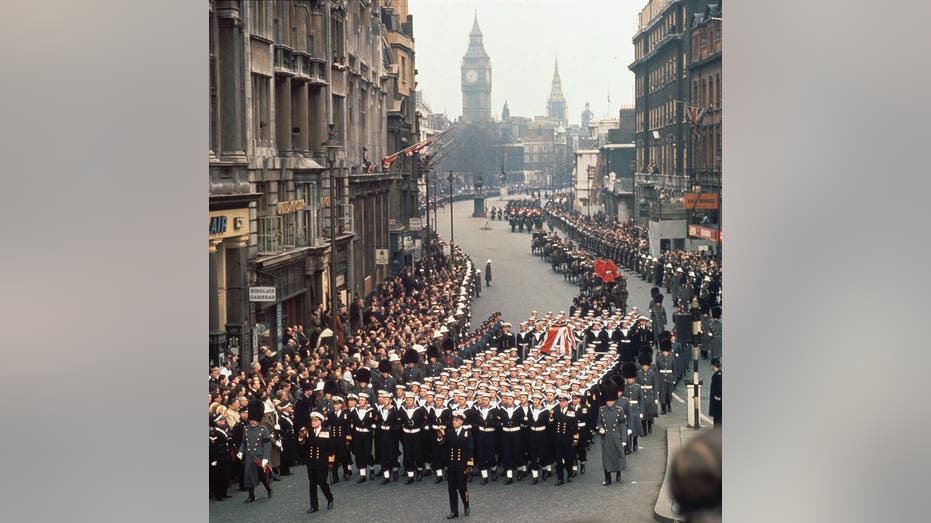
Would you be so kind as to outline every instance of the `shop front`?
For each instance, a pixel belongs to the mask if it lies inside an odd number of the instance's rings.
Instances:
[[[248,330],[247,249],[249,230],[248,207],[223,208],[232,204],[212,201],[209,213],[209,315],[209,365],[216,365],[223,361],[225,354],[241,354],[248,349],[249,334]]]

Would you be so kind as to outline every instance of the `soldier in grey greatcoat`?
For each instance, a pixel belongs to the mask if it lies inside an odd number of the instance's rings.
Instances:
[[[701,342],[701,354],[706,355],[710,352],[711,341],[712,337],[710,335],[712,327],[711,325],[712,321],[710,314],[710,309],[707,307],[703,307],[701,313],[701,327],[702,331]]]
[[[655,369],[659,376],[659,386],[657,394],[661,409],[661,414],[671,413],[671,400],[677,374],[676,361],[675,356],[671,353],[672,343],[669,338],[663,338],[660,343],[660,353],[657,355]]]
[[[601,436],[602,456],[602,463],[604,474],[603,486],[609,486],[612,482],[611,472],[616,474],[616,481],[620,481],[621,471],[626,470],[627,466],[624,450],[627,438],[627,416],[625,410],[617,404],[619,391],[615,385],[610,384],[605,391],[605,404],[599,408],[598,419],[596,423],[596,431]]]
[[[237,457],[244,463],[244,486],[248,491],[248,496],[244,503],[250,503],[256,500],[254,490],[259,483],[263,484],[267,492],[268,497],[272,496],[271,480],[268,467],[271,451],[271,434],[265,426],[260,425],[264,412],[264,406],[261,402],[256,400],[249,404],[248,410],[249,416],[249,421],[243,432],[243,439],[239,447]]]
[[[628,435],[628,448],[632,452],[638,451],[638,437],[647,435],[642,424],[638,421],[645,419],[642,410],[644,401],[643,392],[640,387],[636,382],[637,372],[637,365],[633,362],[625,362],[622,366],[621,370],[622,376],[625,380],[624,395],[629,404],[628,427],[632,432]]]
[[[655,338],[655,342],[659,343],[661,333],[666,330],[667,318],[666,310],[662,305],[664,297],[660,292],[654,298],[653,303],[650,308],[653,333]]]
[[[723,324],[721,320],[722,311],[720,306],[716,306],[712,308],[712,317],[709,336],[710,338],[709,344],[712,357],[722,358],[723,330]]]
[[[652,350],[642,350],[637,358],[641,368],[637,371],[636,383],[639,384],[643,395],[643,403],[641,404],[643,415],[644,428],[647,434],[651,434],[654,418],[658,417],[658,398],[657,394],[659,387],[659,379],[658,374],[652,367]]]

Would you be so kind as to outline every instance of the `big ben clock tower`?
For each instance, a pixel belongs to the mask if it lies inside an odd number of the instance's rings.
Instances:
[[[461,67],[462,103],[462,114],[464,122],[471,123],[491,121],[491,69],[490,60],[483,47],[483,36],[479,27],[476,14],[472,28],[469,36],[470,40],[468,49],[463,58]]]

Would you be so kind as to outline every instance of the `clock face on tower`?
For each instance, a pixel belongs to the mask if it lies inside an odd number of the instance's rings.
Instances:
[[[472,84],[476,83],[478,79],[478,74],[475,70],[471,70],[466,72],[465,78],[467,83]]]

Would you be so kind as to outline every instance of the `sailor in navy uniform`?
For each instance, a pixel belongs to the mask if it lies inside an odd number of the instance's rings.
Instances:
[[[463,427],[464,413],[458,410],[452,413],[452,428],[437,430],[437,443],[444,451],[447,473],[447,481],[450,509],[447,519],[452,519],[458,517],[458,496],[462,499],[466,517],[470,514],[469,503],[469,497],[466,478],[471,475],[471,470],[474,465],[472,449],[473,448],[472,431]]]
[[[327,481],[327,471],[333,469],[335,464],[335,453],[333,440],[330,436],[329,430],[322,427],[325,416],[319,412],[315,411],[311,413],[311,429],[301,428],[298,437],[298,444],[302,448],[307,466],[307,471],[309,482],[310,507],[306,513],[311,513],[319,511],[317,489],[321,490],[327,502],[327,510],[331,509],[334,504],[334,498]]]

